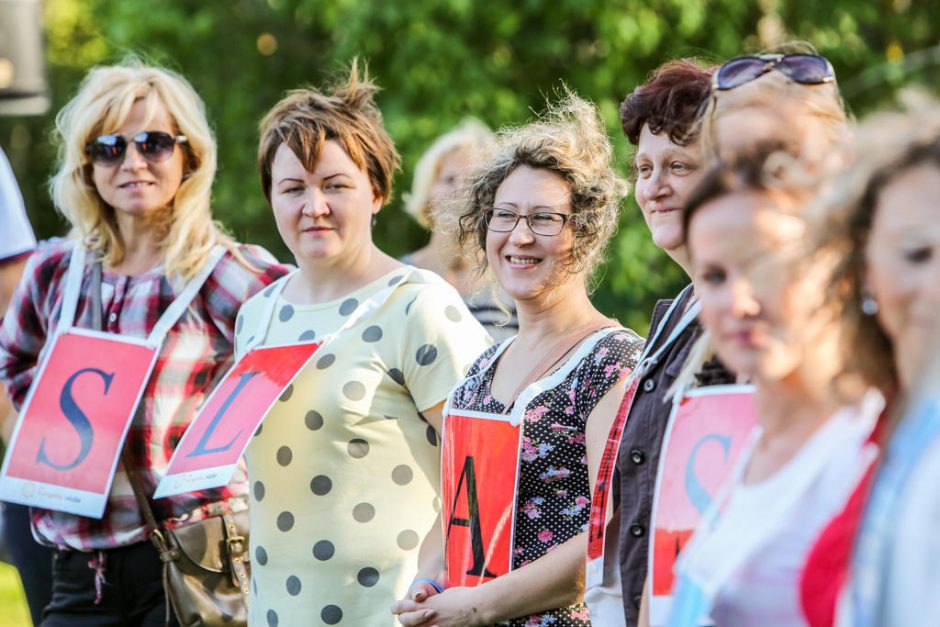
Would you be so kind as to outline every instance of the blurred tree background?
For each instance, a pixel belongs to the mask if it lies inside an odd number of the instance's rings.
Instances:
[[[373,2],[344,0],[44,0],[48,69],[53,98],[53,112],[41,118],[0,118],[0,144],[11,159],[39,236],[63,234],[65,226],[51,205],[45,186],[54,164],[54,148],[50,140],[55,111],[66,102],[89,67],[135,53],[182,72],[205,99],[220,144],[220,169],[215,190],[215,214],[239,239],[263,244],[282,259],[289,259],[269,215],[254,172],[258,119],[287,89],[306,84],[320,85],[338,72],[354,55],[368,61],[372,76],[385,89],[378,97],[389,131],[404,156],[392,203],[378,216],[377,241],[395,256],[419,247],[427,237],[401,210],[402,193],[408,189],[415,161],[435,137],[471,114],[495,128],[524,122],[544,107],[545,99],[563,81],[601,107],[617,150],[619,169],[629,172],[630,149],[618,125],[618,103],[662,61],[690,55],[715,62],[796,39],[807,40],[833,62],[848,104],[856,115],[890,102],[896,89],[909,82],[936,84],[940,37],[940,12],[937,0],[832,0],[824,2],[721,0],[521,0],[511,3],[488,0],[423,0],[415,2]],[[680,270],[652,245],[633,198],[624,202],[621,225],[595,295],[600,308],[643,333],[654,300],[674,294],[685,282]]]

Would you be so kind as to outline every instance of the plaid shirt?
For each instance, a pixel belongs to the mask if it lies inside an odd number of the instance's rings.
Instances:
[[[126,440],[127,451],[145,490],[152,494],[182,435],[216,382],[232,365],[237,310],[244,301],[289,271],[261,247],[242,245],[241,252],[261,273],[250,272],[227,252],[165,340]],[[0,329],[0,377],[17,409],[21,406],[36,373],[42,349],[55,332],[64,294],[64,281],[73,243],[63,241],[42,245],[29,261]],[[34,534],[42,543],[83,550],[110,548],[146,540],[146,528],[122,464],[118,466],[103,519],[99,520],[56,511],[33,509]],[[105,272],[102,280],[103,331],[136,338],[146,338],[163,311],[171,304],[182,285],[171,283],[159,269],[134,277]],[[195,521],[223,510],[236,511],[246,508],[247,478],[242,467],[228,487],[191,493],[151,501],[155,516],[172,524]],[[75,327],[90,328],[92,319],[87,294],[92,276],[86,265]]]

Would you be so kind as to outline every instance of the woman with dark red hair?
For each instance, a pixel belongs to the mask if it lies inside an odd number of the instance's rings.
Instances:
[[[625,135],[634,146],[635,196],[655,245],[663,250],[689,275],[689,264],[682,227],[681,211],[702,173],[696,114],[710,94],[713,68],[703,68],[696,60],[684,59],[668,62],[654,71],[648,81],[627,95],[619,110]],[[640,365],[644,369],[624,429],[618,457],[620,530],[619,535],[620,569],[626,625],[635,625],[638,620],[643,588],[647,573],[648,536],[659,454],[671,407],[665,398],[700,332],[697,316],[698,306],[690,283],[674,300],[659,300],[653,312],[646,355],[655,356]],[[709,383],[733,383],[733,376],[716,362],[709,371]]]

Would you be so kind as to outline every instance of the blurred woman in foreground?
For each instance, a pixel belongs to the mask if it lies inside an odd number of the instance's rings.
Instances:
[[[834,513],[840,509],[872,459],[861,452],[881,409],[881,396],[841,376],[848,356],[840,352],[841,328],[833,303],[824,298],[826,278],[835,260],[830,255],[806,256],[803,244],[807,234],[802,212],[814,189],[800,162],[771,144],[710,171],[690,200],[685,213],[685,227],[695,283],[702,302],[701,318],[720,360],[755,385],[755,414],[758,425],[751,446],[744,451],[731,482],[707,512],[677,565],[677,583],[670,625],[693,625],[707,616],[721,626],[804,625],[798,597],[800,570],[815,537]]]

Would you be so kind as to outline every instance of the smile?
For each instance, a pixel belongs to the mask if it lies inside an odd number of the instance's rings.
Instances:
[[[154,182],[142,181],[133,181],[119,185],[119,188],[126,189],[137,189],[145,187],[154,185]]]
[[[541,259],[529,257],[507,256],[507,260],[509,261],[510,265],[517,266],[531,266],[536,265],[542,261]]]

